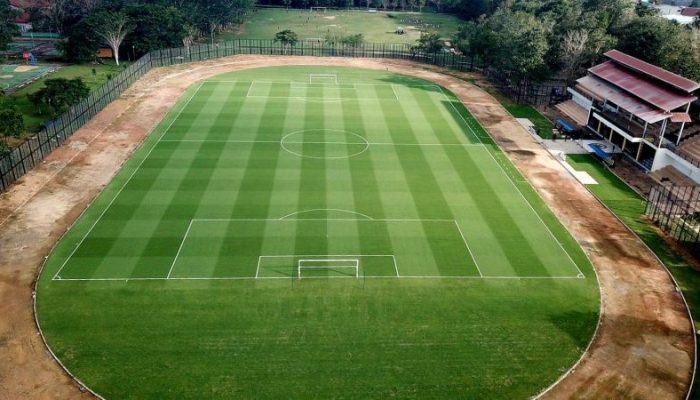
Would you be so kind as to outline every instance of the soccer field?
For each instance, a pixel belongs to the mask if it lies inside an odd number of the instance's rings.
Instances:
[[[384,72],[339,68],[289,67],[260,69],[221,75],[193,86],[50,255],[40,281],[37,302],[39,320],[49,343],[60,359],[90,387],[109,398],[196,398],[200,395],[219,398],[381,398],[386,397],[445,398],[485,396],[508,398],[532,396],[551,383],[578,359],[595,329],[599,300],[594,272],[579,247],[455,96],[431,82]]]

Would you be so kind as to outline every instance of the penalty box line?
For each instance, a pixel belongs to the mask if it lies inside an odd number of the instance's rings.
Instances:
[[[392,100],[401,101],[396,89],[398,85],[392,84],[364,83],[350,83],[345,86],[337,83],[333,84],[322,83],[314,85],[313,83],[300,82],[294,81],[255,80],[250,82],[249,88],[246,93],[246,98],[279,99],[307,99],[335,101],[340,100]],[[277,84],[289,84],[290,89],[307,89],[330,88],[342,91],[356,91],[363,86],[378,87],[390,87],[393,97],[392,99],[374,96],[366,97],[330,97],[308,96],[297,96],[293,95],[283,96],[275,96],[251,94],[255,85],[261,85],[264,84],[272,85]],[[439,85],[425,84],[427,85],[414,85],[402,86],[410,89],[415,88],[437,88],[439,93],[447,100],[447,97],[442,90]],[[205,81],[213,83],[237,83],[241,81]]]
[[[483,147],[483,144],[471,143],[404,143],[382,142],[355,142],[333,141],[283,141],[287,144],[338,144],[351,145],[355,144],[359,145],[366,144],[372,146],[403,146],[426,147],[441,147],[439,146],[450,147],[456,146],[459,147]],[[279,144],[283,142],[280,140],[247,140],[225,139],[164,139],[159,142],[174,143],[205,143],[209,142],[214,143],[219,143],[264,144]]]
[[[269,221],[280,222],[313,221],[340,221],[347,222],[351,221],[362,222],[435,222],[454,223],[462,241],[480,277],[484,276],[476,258],[470,247],[464,234],[457,220],[455,219],[375,219],[339,218],[286,218],[294,214],[294,213],[278,218],[245,218],[237,219],[233,218],[213,219],[191,219],[169,269],[168,273],[165,279],[170,279],[173,271],[181,253],[192,227],[195,222],[219,222],[254,221],[265,222]],[[259,256],[256,268],[255,278],[259,277],[260,266],[262,258],[283,258],[306,257],[392,257],[395,271],[397,277],[401,277],[395,256],[393,255],[358,255],[354,254],[344,255],[289,255]]]

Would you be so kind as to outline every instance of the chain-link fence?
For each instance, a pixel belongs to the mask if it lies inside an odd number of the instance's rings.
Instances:
[[[272,40],[254,40],[250,39],[192,46],[188,48],[177,48],[158,50],[147,54],[97,89],[58,118],[47,123],[42,130],[10,153],[0,157],[0,192],[5,191],[8,187],[41,161],[50,152],[60,145],[70,136],[112,101],[117,98],[134,82],[153,68],[220,58],[235,55],[278,55],[332,57],[380,58],[407,60],[443,67],[458,71],[486,70],[478,59],[449,52],[441,52],[428,54],[414,49],[409,44],[367,43],[356,46],[329,43],[324,41],[301,41],[292,47]],[[504,91],[508,93],[517,93],[515,100],[536,102],[549,97],[545,96],[523,96],[522,93],[541,93],[543,89],[531,83],[523,84],[501,80],[499,86],[522,86],[522,88]]]
[[[696,257],[700,257],[700,186],[676,186],[658,185],[651,188],[646,207],[646,214],[653,222],[687,249]]]

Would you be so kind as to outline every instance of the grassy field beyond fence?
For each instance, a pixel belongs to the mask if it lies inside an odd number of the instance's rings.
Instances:
[[[40,114],[37,109],[26,96],[35,92],[42,88],[46,79],[54,79],[59,78],[70,79],[81,78],[90,89],[93,90],[99,87],[105,82],[115,76],[129,65],[125,62],[118,66],[113,63],[106,63],[104,64],[92,64],[70,65],[62,67],[56,71],[38,80],[10,95],[6,101],[14,106],[23,114],[28,136],[38,131],[52,116],[45,114]],[[93,75],[93,68],[95,72]]]
[[[452,39],[462,21],[457,17],[444,14],[401,12],[386,12],[370,13],[363,11],[330,10],[323,12],[312,12],[308,9],[304,10],[296,9],[256,9],[247,22],[234,32],[226,32],[219,36],[218,40],[253,39],[273,39],[277,32],[287,29],[296,32],[301,40],[312,39],[325,39],[329,34],[339,37],[362,33],[366,42],[393,43],[415,43],[420,36],[421,30],[438,32],[444,39]],[[395,33],[398,27],[403,27],[405,34],[399,35]]]

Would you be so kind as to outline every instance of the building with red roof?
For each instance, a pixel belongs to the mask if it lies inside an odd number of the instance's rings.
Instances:
[[[697,94],[700,90],[700,83],[691,80],[616,50],[605,53],[606,61],[589,69],[587,75],[577,80],[575,86],[568,89],[572,99],[556,107],[575,121],[600,137],[611,143],[645,170],[652,171],[665,167],[670,164],[688,175],[696,169],[697,182],[700,183],[700,157],[690,157],[681,151],[685,141],[696,136],[700,139],[700,123],[690,115],[691,105],[698,100]]]
[[[15,21],[23,32],[26,31],[31,30],[32,27],[31,22],[31,15],[29,10],[34,9],[38,9],[45,8],[49,6],[48,0],[10,0],[10,5],[12,9],[17,10],[22,13],[15,17]]]

